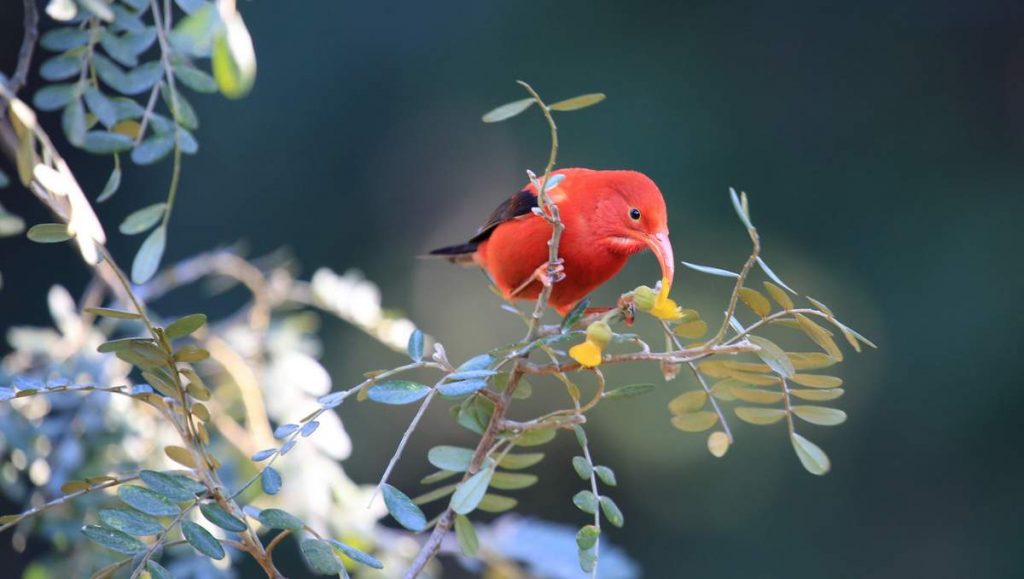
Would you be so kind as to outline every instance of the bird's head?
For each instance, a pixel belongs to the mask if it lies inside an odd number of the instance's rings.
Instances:
[[[655,254],[661,268],[664,293],[670,288],[674,275],[674,257],[668,229],[666,209],[663,195],[655,183],[642,173],[631,171],[600,171],[601,191],[595,209],[595,217],[605,235],[603,240],[612,252],[635,253],[648,248]]]

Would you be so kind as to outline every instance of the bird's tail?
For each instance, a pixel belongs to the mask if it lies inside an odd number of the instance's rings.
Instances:
[[[444,247],[430,251],[428,255],[444,258],[452,263],[463,265],[470,265],[474,263],[473,255],[477,249],[478,244],[473,242]]]

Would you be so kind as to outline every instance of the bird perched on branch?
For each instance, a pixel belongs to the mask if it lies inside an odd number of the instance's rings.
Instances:
[[[549,241],[552,236],[552,225],[532,211],[538,206],[537,188],[532,184],[499,205],[486,222],[468,242],[434,250],[431,255],[444,257],[454,263],[479,266],[485,270],[506,299],[536,300],[545,285],[553,285],[548,303],[563,316],[592,291],[615,275],[632,255],[650,248],[661,265],[662,279],[661,296],[667,296],[674,274],[673,250],[670,242],[665,205],[662,193],[651,179],[639,172],[622,170],[595,170],[572,168],[554,172],[552,178],[561,174],[562,180],[548,190],[549,199],[557,205],[564,228],[558,249],[559,261],[554,268],[549,268]]]

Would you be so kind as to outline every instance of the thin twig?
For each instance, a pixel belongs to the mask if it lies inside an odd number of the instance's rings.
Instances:
[[[430,391],[420,405],[414,417],[404,433],[394,454],[388,464],[382,476],[370,498],[367,508],[371,506],[379,493],[383,485],[387,482],[405,447],[419,423],[424,415],[427,408],[437,392],[437,387],[440,383],[439,381]]]
[[[48,502],[44,504],[25,511],[19,514],[16,519],[10,521],[0,526],[0,533],[12,527],[26,519],[41,513],[55,506],[57,506],[76,498],[95,491],[127,483],[138,479],[138,475],[133,475],[97,484],[85,489],[68,494]]]
[[[24,28],[22,41],[14,74],[10,77],[8,85],[12,94],[16,94],[27,82],[34,50],[38,39],[38,24],[39,18],[36,0],[23,0],[23,7],[24,13],[23,24]]]

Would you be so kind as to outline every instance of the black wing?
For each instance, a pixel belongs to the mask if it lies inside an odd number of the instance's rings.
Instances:
[[[470,239],[470,243],[477,244],[489,238],[495,228],[499,225],[514,218],[531,213],[533,208],[538,207],[538,199],[530,190],[524,189],[503,202],[492,213],[485,224],[480,227],[476,235]]]
[[[529,189],[524,189],[501,203],[492,213],[484,225],[479,228],[476,234],[466,243],[441,248],[431,251],[430,255],[447,257],[454,262],[461,262],[460,257],[466,256],[475,252],[479,244],[490,237],[496,227],[505,222],[524,215],[530,214],[533,208],[538,206],[537,198]]]

